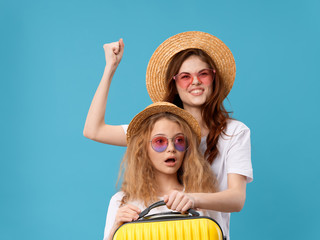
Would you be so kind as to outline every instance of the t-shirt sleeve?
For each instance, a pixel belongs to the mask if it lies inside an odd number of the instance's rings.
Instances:
[[[250,129],[246,127],[243,127],[238,133],[234,133],[232,137],[231,138],[229,149],[227,155],[227,173],[234,173],[246,176],[247,177],[247,181],[248,183],[253,181],[253,172],[251,160],[251,150],[250,133]]]
[[[128,125],[121,125],[125,133],[126,135],[127,133]]]
[[[103,240],[107,240],[109,236],[111,230],[115,221],[115,218],[118,210],[120,206],[123,195],[123,193],[122,192],[118,192],[112,197],[109,203],[109,205],[106,219],[106,223],[104,232],[104,236]]]

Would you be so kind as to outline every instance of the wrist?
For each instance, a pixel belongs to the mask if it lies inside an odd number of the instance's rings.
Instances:
[[[111,66],[107,65],[106,65],[104,70],[104,74],[103,74],[106,78],[111,79],[112,79],[115,73],[116,69],[117,68],[112,68]]]
[[[105,72],[109,72],[113,74],[114,74],[117,68],[117,65],[113,64],[106,64],[105,67]]]
[[[192,209],[193,208],[194,209],[198,208],[198,200],[195,193],[189,193],[188,196],[192,199],[193,203]]]

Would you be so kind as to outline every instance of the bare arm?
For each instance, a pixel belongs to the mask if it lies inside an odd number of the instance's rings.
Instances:
[[[114,222],[109,234],[106,236],[105,236],[104,240],[107,236],[107,240],[112,240],[114,234],[117,229],[123,224],[127,222],[130,222],[138,219],[139,215],[141,211],[138,207],[130,204],[128,204],[124,206],[119,208]]]
[[[237,212],[241,211],[244,205],[246,197],[246,177],[238,174],[228,174],[228,189],[220,192],[214,193],[191,193],[195,200],[195,207],[202,209],[208,209],[223,212]]]
[[[246,177],[238,174],[228,174],[228,189],[220,192],[214,193],[193,193],[173,192],[169,196],[165,196],[164,200],[167,204],[168,208],[179,211],[185,211],[189,208],[195,208],[213,210],[221,212],[239,212],[243,207],[245,202],[246,196]]]
[[[122,146],[126,146],[126,137],[124,132],[121,126],[116,126],[105,124],[104,120],[108,94],[112,78],[122,58],[124,49],[124,44],[122,38],[117,42],[110,43],[104,45],[105,56],[106,60],[106,64],[102,78],[98,87],[95,94],[88,112],[83,132],[84,136],[92,140],[108,144]]]

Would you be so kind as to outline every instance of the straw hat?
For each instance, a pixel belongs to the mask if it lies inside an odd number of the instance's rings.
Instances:
[[[236,72],[235,60],[229,48],[218,38],[208,33],[197,31],[189,31],[172,36],[166,40],[156,49],[151,58],[148,65],[146,75],[146,83],[148,92],[152,102],[163,101],[167,90],[166,81],[166,73],[169,64],[173,56],[177,53],[190,48],[195,48],[200,49],[207,53],[213,60],[220,78],[224,81],[226,88],[226,92],[225,96],[227,96],[233,85]]]
[[[171,103],[165,102],[157,102],[152,104],[147,107],[133,118],[130,123],[127,130],[127,143],[131,142],[130,141],[130,137],[134,135],[138,129],[139,129],[144,126],[143,125],[144,121],[149,117],[155,114],[160,113],[166,112],[171,113],[178,116],[188,123],[187,124],[191,127],[191,128],[196,135],[197,135],[199,142],[201,141],[201,130],[199,125],[196,119],[188,112],[182,109]]]

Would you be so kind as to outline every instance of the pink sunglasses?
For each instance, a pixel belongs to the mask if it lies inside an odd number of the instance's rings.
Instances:
[[[151,143],[152,148],[157,152],[162,152],[166,150],[169,144],[169,140],[171,140],[172,141],[175,148],[177,150],[180,152],[182,152],[186,150],[187,148],[187,142],[186,137],[182,134],[180,134],[172,138],[168,138],[164,136],[156,136],[150,141]]]
[[[176,75],[173,78],[176,82],[181,88],[187,88],[193,81],[195,75],[199,81],[205,85],[208,85],[212,83],[216,73],[217,72],[213,69],[203,69],[197,73],[193,73],[183,72]]]

